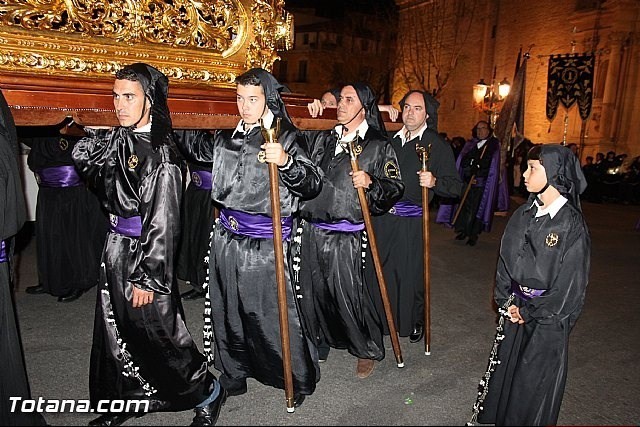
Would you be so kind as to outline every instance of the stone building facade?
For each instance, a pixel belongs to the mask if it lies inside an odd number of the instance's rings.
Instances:
[[[476,121],[487,116],[472,108],[472,87],[481,77],[489,84],[495,71],[496,82],[506,77],[512,83],[519,49],[529,50],[530,58],[527,65],[525,103],[525,136],[535,143],[561,142],[566,136],[566,143],[576,143],[582,146],[581,157],[611,150],[617,153],[627,153],[630,158],[640,155],[640,35],[640,0],[453,0],[461,16],[443,16],[439,25],[444,38],[440,43],[440,64],[453,59],[446,54],[465,35],[465,40],[459,51],[443,88],[435,82],[435,71],[428,75],[431,80],[430,89],[440,89],[437,96],[441,103],[439,114],[439,130],[447,133],[450,137],[460,135],[468,138]],[[565,130],[565,109],[560,105],[556,118],[550,123],[545,114],[548,64],[549,55],[571,53],[593,52],[596,56],[593,105],[591,117],[583,123],[575,106],[570,109]],[[438,1],[395,0],[399,10],[399,34],[410,31],[416,24],[416,16],[425,16]],[[408,87],[417,88],[419,82],[408,82],[399,72],[403,59],[399,57],[393,87],[393,100],[396,104]],[[455,17],[457,28],[461,29],[453,40],[451,27]],[[413,42],[412,49],[425,49],[429,43]],[[398,36],[398,43],[407,43],[408,39]]]

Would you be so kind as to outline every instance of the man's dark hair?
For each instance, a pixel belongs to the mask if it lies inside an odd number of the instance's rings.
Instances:
[[[130,68],[125,68],[118,70],[115,75],[115,79],[119,80],[140,81],[138,74],[132,69]]]
[[[261,82],[259,78],[255,73],[248,72],[236,77],[235,82],[236,84],[246,86],[261,86]]]

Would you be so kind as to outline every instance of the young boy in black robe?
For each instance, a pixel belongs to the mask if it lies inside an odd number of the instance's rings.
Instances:
[[[489,366],[482,381],[472,420],[497,425],[556,425],[567,376],[569,334],[581,312],[584,303],[590,264],[590,236],[581,211],[579,196],[586,187],[586,181],[577,158],[568,148],[558,145],[540,145],[532,148],[528,155],[528,168],[523,174],[526,186],[531,195],[528,201],[514,212],[503,234],[497,270],[495,297],[501,316]]]

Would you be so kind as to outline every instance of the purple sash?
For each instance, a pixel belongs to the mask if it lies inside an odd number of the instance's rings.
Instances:
[[[116,215],[110,214],[110,227],[111,231],[128,237],[132,237],[136,238],[141,236],[142,232],[142,222],[140,216],[135,216],[127,218],[121,217]]]
[[[57,167],[43,168],[36,172],[36,180],[41,187],[70,187],[82,185],[82,181],[74,166],[61,166]]]
[[[397,216],[406,217],[422,217],[422,207],[414,204],[408,201],[398,201],[389,211],[389,213]]]
[[[543,289],[536,289],[530,288],[523,286],[512,280],[511,285],[511,290],[514,294],[522,299],[527,300],[537,297],[543,294],[547,290]]]
[[[253,214],[224,208],[220,210],[219,220],[221,224],[229,231],[235,234],[247,236],[252,238],[267,239],[273,239],[273,229],[272,218],[266,215],[258,214]],[[281,218],[283,240],[289,240],[293,221],[291,216]]]
[[[0,263],[3,263],[8,261],[8,254],[6,248],[5,241],[3,240],[1,241],[0,242]]]
[[[191,171],[191,182],[193,182],[195,186],[202,190],[212,190],[212,173],[208,171],[201,170]]]
[[[356,232],[364,230],[365,226],[364,223],[352,223],[346,220],[342,220],[335,222],[330,223],[320,222],[311,222],[312,225],[325,230],[342,232],[346,233],[351,232]]]

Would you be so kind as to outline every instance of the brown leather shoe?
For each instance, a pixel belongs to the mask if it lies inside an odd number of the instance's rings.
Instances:
[[[375,366],[375,361],[372,359],[366,359],[358,358],[356,370],[356,376],[363,379],[369,377],[373,371]]]

